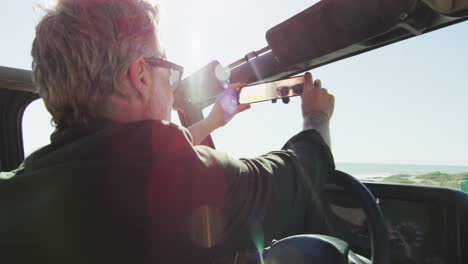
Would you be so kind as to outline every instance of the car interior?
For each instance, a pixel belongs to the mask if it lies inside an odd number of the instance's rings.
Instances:
[[[178,111],[181,124],[188,127],[204,118],[203,109],[213,104],[217,95],[221,93],[226,82],[242,82],[252,85],[281,80],[342,60],[398,42],[435,31],[468,20],[468,0],[356,0],[352,1],[322,0],[287,20],[274,26],[266,32],[267,46],[249,53],[227,66],[223,66],[217,61],[209,62],[206,66],[182,80],[179,88],[175,93],[174,109]],[[360,181],[345,171],[337,170],[323,190],[322,220],[311,237],[316,243],[312,253],[322,263],[468,263],[468,194],[457,190],[439,187]],[[23,143],[22,118],[26,107],[38,98],[31,76],[31,71],[0,66],[0,171],[7,172],[16,169],[25,158]],[[220,67],[230,72],[229,77],[222,81],[216,74]],[[295,243],[285,239],[272,246],[272,255],[275,247],[289,246]],[[215,148],[214,138],[209,137],[202,143]],[[331,243],[337,250],[330,252],[325,249]],[[314,34],[321,34],[321,40],[314,39]]]

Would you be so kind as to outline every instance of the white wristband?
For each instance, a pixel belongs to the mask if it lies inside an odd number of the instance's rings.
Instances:
[[[318,131],[328,146],[331,148],[331,140],[329,124],[329,120],[328,116],[324,113],[320,112],[311,112],[306,115],[303,119],[303,130],[313,129]]]

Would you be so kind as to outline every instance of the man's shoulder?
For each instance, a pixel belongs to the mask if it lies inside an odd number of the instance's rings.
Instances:
[[[175,135],[181,135],[188,134],[187,129],[176,124],[170,122],[166,120],[142,120],[140,121],[131,122],[127,123],[122,123],[112,127],[115,129],[130,130],[134,133],[143,132],[147,133],[150,132],[169,132]]]
[[[174,156],[179,156],[183,153],[192,152],[193,150],[190,133],[185,128],[163,120],[144,120],[128,123],[114,124],[96,132],[87,145],[91,142],[95,142],[102,145],[105,151],[100,154],[113,160],[118,159],[123,159],[129,161],[135,161],[154,162],[164,157],[168,158]],[[80,141],[85,142],[85,137]]]
[[[121,133],[126,134],[128,139],[133,139],[137,141],[142,141],[155,147],[167,148],[176,147],[182,144],[186,146],[192,146],[192,139],[191,135],[187,129],[183,127],[165,120],[142,120],[144,121],[139,121],[120,125],[114,132],[117,134]]]
[[[92,161],[121,161],[126,163],[133,162],[152,162],[158,156],[173,154],[176,152],[189,151],[191,147],[190,135],[185,128],[176,125],[166,121],[154,120],[146,120],[128,123],[118,123],[104,122],[85,127],[69,129],[55,132],[51,137],[52,143],[31,154],[25,161],[25,166],[27,170],[36,169],[67,164],[81,164]]]

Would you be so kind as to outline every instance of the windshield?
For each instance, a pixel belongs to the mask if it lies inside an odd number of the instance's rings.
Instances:
[[[169,60],[184,66],[184,75],[188,76],[212,60],[216,59],[226,65],[251,51],[267,45],[264,35],[267,30],[276,24],[303,10],[318,1],[295,1],[286,5],[283,1],[248,1],[244,0],[234,1],[202,0],[198,1],[173,0],[160,0],[161,16],[161,37]],[[35,32],[35,26],[44,14],[42,8],[51,5],[55,1],[47,0],[23,0],[21,1],[6,1],[0,11],[0,34],[4,37],[0,44],[0,65],[14,68],[31,69],[31,47]],[[50,142],[49,137],[54,128],[50,125],[51,117],[47,112],[42,102],[38,99],[26,109],[23,119],[23,132],[25,155],[29,154],[38,148]],[[171,120],[175,123],[180,123],[177,114],[173,112]],[[255,16],[257,22],[253,24],[245,16]]]
[[[321,67],[312,71],[314,78],[320,78],[324,86],[336,96],[336,104],[335,113],[331,123],[332,149],[338,168],[362,179],[397,183],[435,185],[458,188],[460,179],[468,178],[468,124],[465,116],[468,111],[468,78],[466,74],[468,48],[468,23],[466,22]],[[291,136],[301,130],[302,123],[300,105],[300,98],[292,98],[289,104],[275,103],[261,103],[252,105],[252,109],[239,115],[228,126],[212,133],[217,148],[239,157],[253,157],[281,147]]]
[[[468,141],[466,137],[468,130],[464,115],[468,109],[468,78],[466,74],[466,61],[468,57],[468,24],[465,22],[364,54],[315,69],[311,72],[336,96],[336,110],[331,124],[332,148],[338,168],[362,179],[408,183],[445,185],[441,179],[449,179],[451,187],[456,187],[459,178],[468,178]],[[161,0],[162,15],[161,28],[162,38],[169,60],[185,66],[185,77],[215,59],[226,65],[237,60],[249,52],[266,46],[265,33],[269,28],[312,5],[318,1],[249,1],[245,0],[233,1],[202,0],[198,1]],[[239,115],[229,124],[212,135],[217,148],[236,157],[253,157],[279,148],[293,135],[301,130],[300,98],[293,98],[289,105],[265,103],[256,104],[248,111]],[[6,1],[0,11],[0,34],[4,37],[0,44],[1,66],[30,69],[31,62],[30,51],[35,25],[44,12],[34,5],[54,2],[47,0],[25,0],[21,1]],[[25,124],[42,117],[41,126],[50,126],[50,117],[45,112],[43,104],[38,102],[25,116],[24,133],[32,132],[31,140],[25,139],[25,145],[31,145],[27,153],[48,142],[51,128],[38,130],[36,123],[27,128]]]

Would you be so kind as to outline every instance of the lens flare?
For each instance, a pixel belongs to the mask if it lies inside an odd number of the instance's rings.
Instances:
[[[190,226],[190,235],[193,243],[197,246],[205,248],[211,248],[217,245],[220,241],[223,236],[222,231],[223,224],[223,220],[221,214],[219,210],[210,206],[206,205],[199,208],[194,211],[191,217]]]
[[[260,261],[261,264],[265,263],[264,262],[263,256],[264,250],[264,234],[262,226],[257,223],[253,223],[251,226],[251,232],[252,240],[256,248]]]
[[[221,65],[217,65],[215,69],[215,74],[217,79],[222,82],[228,81],[230,77],[231,71],[230,73],[230,69],[222,67]]]

